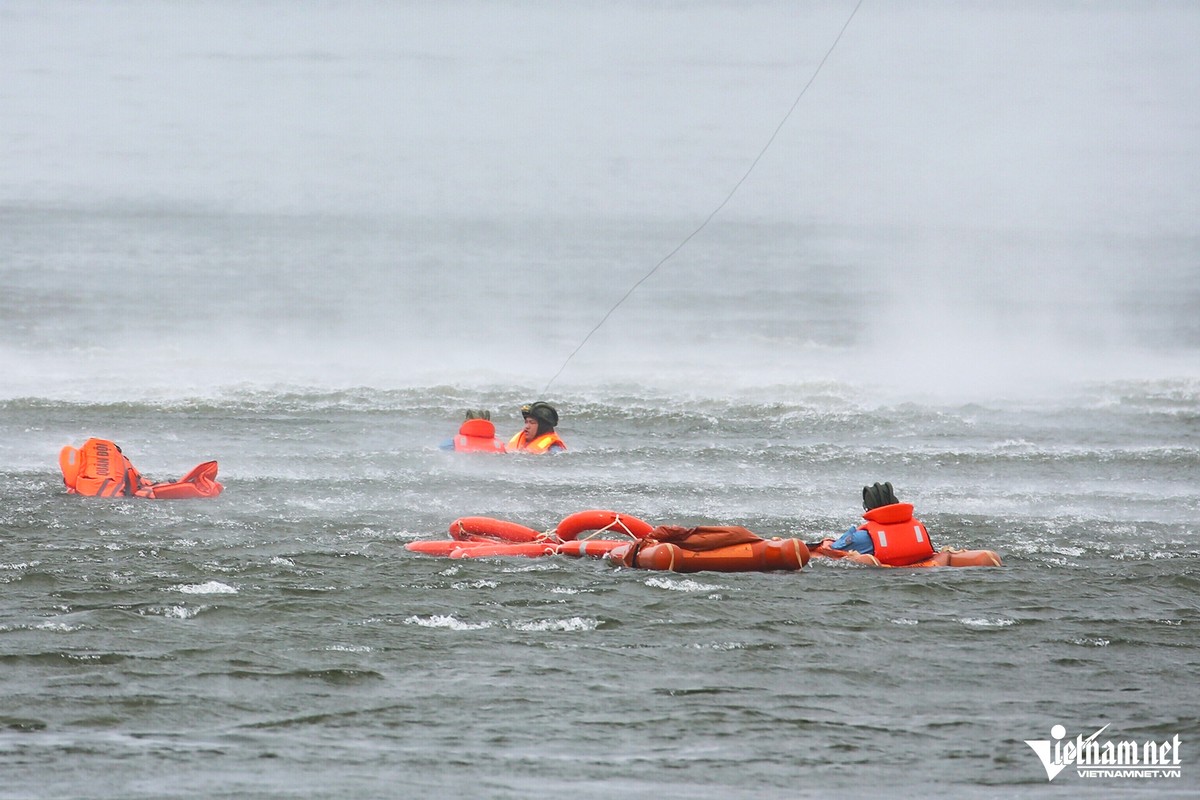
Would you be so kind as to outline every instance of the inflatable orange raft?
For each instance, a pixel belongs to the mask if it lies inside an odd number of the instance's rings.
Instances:
[[[745,528],[737,526],[703,526],[692,528],[660,525],[639,541],[613,549],[608,555],[610,562],[629,567],[687,573],[705,571],[729,572],[799,570],[809,561],[809,552],[805,543],[798,539],[764,539]]]
[[[806,544],[798,539],[771,539],[733,545],[701,551],[690,550],[673,543],[657,543],[640,549],[631,556],[633,545],[622,545],[608,553],[610,561],[637,568],[688,573],[704,571],[729,572],[799,570],[810,560]]]
[[[866,566],[896,569],[940,567],[995,567],[1002,566],[1002,560],[994,550],[963,550],[951,548],[942,549],[929,558],[915,563],[899,566],[881,563],[875,556],[851,551],[836,550],[829,546],[833,540],[825,539],[816,547],[810,546],[811,555],[815,558],[825,558],[845,561]]]

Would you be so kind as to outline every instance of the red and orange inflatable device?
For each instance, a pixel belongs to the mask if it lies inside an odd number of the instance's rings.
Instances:
[[[449,525],[450,540],[410,542],[405,548],[415,552],[459,558],[476,558],[506,556],[540,557],[548,555],[606,557],[613,563],[638,568],[682,572],[799,570],[808,561],[808,552],[803,542],[797,539],[765,539],[744,528],[729,526],[686,528],[675,526],[654,526],[638,518],[608,510],[586,510],[568,516],[548,531],[542,532],[514,522],[479,516],[459,518]],[[623,538],[602,538],[600,534],[620,534]]]
[[[215,480],[219,466],[215,460],[199,464],[176,482],[156,482],[145,479],[113,441],[90,438],[79,449],[67,445],[60,451],[59,464],[68,493],[89,496],[114,497],[139,497],[151,499],[172,499],[214,497],[222,493],[223,485]]]
[[[685,573],[704,571],[728,572],[801,570],[814,555],[844,559],[866,566],[888,566],[872,556],[833,550],[830,538],[812,546],[793,538],[764,538],[741,526],[655,526],[638,518],[608,510],[589,510],[573,513],[545,532],[518,523],[482,516],[461,517],[450,524],[448,540],[425,540],[406,543],[406,549],[422,554],[460,558],[565,556],[607,558],[611,563],[627,567]],[[907,567],[962,566],[1000,566],[1000,558],[994,552],[945,549]]]

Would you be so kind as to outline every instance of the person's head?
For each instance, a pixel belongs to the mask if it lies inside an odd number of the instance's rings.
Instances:
[[[525,422],[524,430],[528,439],[554,431],[559,419],[557,411],[547,403],[540,401],[522,406],[521,413]]]
[[[899,502],[894,493],[893,485],[889,482],[882,483],[876,482],[871,487],[863,486],[863,503],[864,511],[869,511],[882,506],[895,504]]]

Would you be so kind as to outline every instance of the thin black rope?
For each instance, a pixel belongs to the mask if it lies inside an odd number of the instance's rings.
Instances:
[[[555,382],[575,356],[621,305],[646,281],[702,231],[729,202],[754,170],[778,136],[808,90],[813,84],[840,41],[863,2],[858,1],[839,32],[788,110],[745,172],[723,199],[698,226],[628,289],[624,295],[611,307],[567,357],[558,370],[545,386],[541,396],[546,395],[551,385]]]

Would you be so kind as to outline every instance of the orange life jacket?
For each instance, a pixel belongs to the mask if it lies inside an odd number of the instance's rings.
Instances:
[[[107,440],[90,438],[78,449],[68,446],[60,450],[60,466],[68,493],[89,496],[115,497],[132,496],[153,483],[144,479],[115,443]]]
[[[934,555],[934,550],[925,526],[912,516],[913,506],[909,503],[895,503],[870,510],[863,514],[866,524],[860,527],[868,532],[874,545],[874,556],[883,564],[894,566],[904,566],[928,559]]]
[[[512,452],[518,451],[539,454],[548,452],[550,448],[557,445],[565,451],[567,446],[556,433],[552,431],[537,437],[531,441],[527,441],[524,429],[512,437],[507,446],[507,451]]]
[[[452,439],[454,451],[467,452],[489,452],[502,453],[506,452],[505,444],[495,437],[495,426],[491,421],[482,419],[468,419],[461,425],[457,436]]]
[[[216,480],[218,465],[215,460],[199,464],[177,482],[157,483],[143,477],[113,441],[91,438],[78,449],[68,446],[62,448],[58,459],[68,493],[89,496],[113,497],[134,496],[151,499],[165,499],[215,497],[223,492],[223,485]]]

